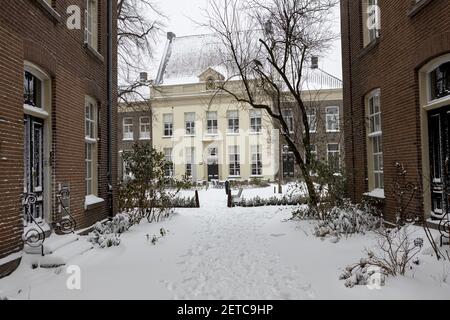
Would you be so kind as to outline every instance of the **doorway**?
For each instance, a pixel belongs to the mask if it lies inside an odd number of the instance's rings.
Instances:
[[[28,206],[30,216],[26,214],[26,207],[24,207],[24,218],[25,222],[29,223],[33,222],[33,218],[37,222],[44,221],[44,197],[45,193],[44,156],[44,124],[43,120],[29,115],[25,115],[24,120],[24,199],[31,197],[32,200],[28,202],[29,208]]]
[[[431,192],[432,216],[435,218],[442,218],[449,209],[450,180],[449,171],[450,143],[449,131],[450,117],[450,106],[447,106],[428,112],[428,119],[430,155],[430,180]]]

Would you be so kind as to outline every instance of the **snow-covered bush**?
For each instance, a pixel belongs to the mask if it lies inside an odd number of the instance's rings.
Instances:
[[[195,197],[176,197],[172,200],[171,205],[174,208],[193,208],[197,207],[197,205]]]
[[[99,222],[95,224],[94,229],[88,236],[88,240],[93,243],[98,245],[102,248],[116,246],[120,245],[120,234],[124,233],[130,228],[132,224],[132,220],[129,214],[117,214],[111,221],[107,221],[102,223]]]
[[[284,195],[283,197],[279,197],[273,196],[269,198],[262,198],[258,196],[248,199],[242,198],[239,202],[235,203],[236,206],[245,207],[249,207],[272,206],[289,205],[293,206],[302,204],[306,203],[306,199],[301,196],[290,196]]]
[[[342,274],[340,275],[339,280],[345,280],[345,287],[352,287],[356,285],[374,285],[385,286],[385,280],[387,274],[388,274],[386,270],[378,266],[374,265],[372,260],[373,256],[371,256],[369,252],[368,258],[361,258],[359,263],[346,267]]]
[[[342,206],[333,208],[324,216],[323,220],[318,221],[314,228],[315,230],[314,234],[319,237],[325,237],[329,236],[338,238],[357,233],[362,233],[379,228],[381,224],[381,218],[373,214],[373,210],[365,205],[355,205],[350,202],[351,201],[345,200]]]
[[[418,266],[420,262],[416,257],[423,246],[423,239],[412,236],[415,231],[410,231],[408,224],[401,228],[395,228],[389,229],[384,227],[380,228],[376,231],[378,237],[377,242],[377,246],[371,250],[367,251],[367,257],[363,258],[357,263],[346,267],[344,271],[340,276],[340,280],[346,280],[345,285],[352,288],[355,285],[367,285],[370,278],[375,271],[380,281],[382,286],[386,275],[396,276],[397,275],[405,275],[406,271],[413,268],[413,264]]]

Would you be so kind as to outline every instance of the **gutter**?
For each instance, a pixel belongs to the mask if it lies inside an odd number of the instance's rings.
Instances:
[[[108,192],[108,217],[114,217],[113,206],[113,183],[112,179],[113,149],[112,143],[113,137],[113,70],[113,7],[112,0],[107,0],[107,170]]]

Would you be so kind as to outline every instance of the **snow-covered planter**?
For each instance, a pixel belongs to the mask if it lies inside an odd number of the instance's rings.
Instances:
[[[116,246],[120,245],[120,234],[124,233],[130,228],[132,224],[130,216],[127,214],[117,214],[111,221],[107,221],[103,223],[99,222],[95,224],[94,229],[88,236],[88,240],[93,243],[98,245],[102,248]]]

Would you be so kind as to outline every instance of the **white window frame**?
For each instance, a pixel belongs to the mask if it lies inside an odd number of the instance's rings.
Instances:
[[[133,141],[134,139],[133,117],[124,117],[123,120],[123,141]],[[126,123],[127,121],[131,121],[131,123]]]
[[[240,177],[241,173],[240,158],[240,149],[238,145],[233,145],[228,147],[229,159],[229,176],[232,177]]]
[[[206,115],[207,125],[207,134],[210,135],[217,135],[218,133],[218,118],[217,111],[207,111]]]
[[[195,136],[196,132],[195,120],[196,116],[195,112],[186,112],[185,114],[184,112],[185,130],[185,135],[190,136]]]
[[[250,132],[253,133],[261,133],[262,129],[262,111],[258,109],[253,109],[249,111],[250,121]]]
[[[98,0],[86,0],[85,19],[84,42],[92,48],[98,51],[98,8],[99,8],[98,4]]]
[[[186,147],[185,150],[185,173],[187,177],[189,177],[193,178],[195,175],[195,167],[194,169],[195,163],[195,147]]]
[[[239,111],[237,110],[230,110],[228,111],[227,112],[227,122],[228,128],[227,126],[228,134],[238,134],[240,129],[239,126],[240,126]]]
[[[309,133],[316,133],[317,131],[317,109],[315,108],[308,108],[310,109],[306,111],[307,115],[307,119],[309,126]]]
[[[173,113],[167,113],[163,114],[163,137],[172,137],[173,135]]]
[[[140,128],[140,140],[150,140],[151,138],[151,120],[149,116],[143,116],[139,118]],[[143,123],[143,119],[148,119],[148,122]]]
[[[289,109],[286,109],[282,110],[282,114],[283,118],[287,125],[290,134],[294,133],[294,122],[293,111],[290,107]]]
[[[87,196],[92,195],[97,196],[98,191],[97,170],[97,159],[98,147],[97,143],[98,125],[98,115],[97,117],[98,107],[97,102],[93,98],[86,96],[85,99],[85,183],[86,189],[85,195]]]
[[[364,32],[364,47],[370,44],[380,37],[381,24],[381,20],[380,11],[378,5],[378,0],[361,0],[363,5],[362,8],[362,15],[363,19],[362,24]],[[374,26],[374,28],[369,28],[369,22],[371,26]]]
[[[337,106],[328,106],[330,107],[326,107],[326,132],[331,133],[336,132],[340,132],[340,108]],[[335,110],[338,112],[333,112],[329,110]]]
[[[262,154],[262,146],[260,145],[252,145],[251,148],[251,176],[259,177],[263,175]]]
[[[167,172],[167,169],[166,171],[166,177],[173,177],[175,173],[175,165],[173,162],[173,148],[164,148],[164,150],[165,160],[172,163],[171,169],[170,167]]]
[[[333,173],[339,173],[341,169],[340,152],[340,144],[338,143],[328,143],[327,146],[327,162],[330,167],[331,163],[331,156],[335,157],[337,154],[337,170]],[[330,146],[337,146],[337,150],[330,150]]]
[[[382,141],[382,129],[381,108],[380,91],[378,88],[367,95],[366,100],[366,112],[368,120],[367,138],[368,142],[367,150],[368,158],[370,159],[368,169],[371,179],[369,179],[369,189],[384,189],[384,173]],[[374,149],[376,145],[382,145],[377,151]],[[375,163],[379,163],[379,167],[375,168]],[[378,103],[376,111],[375,102]]]

